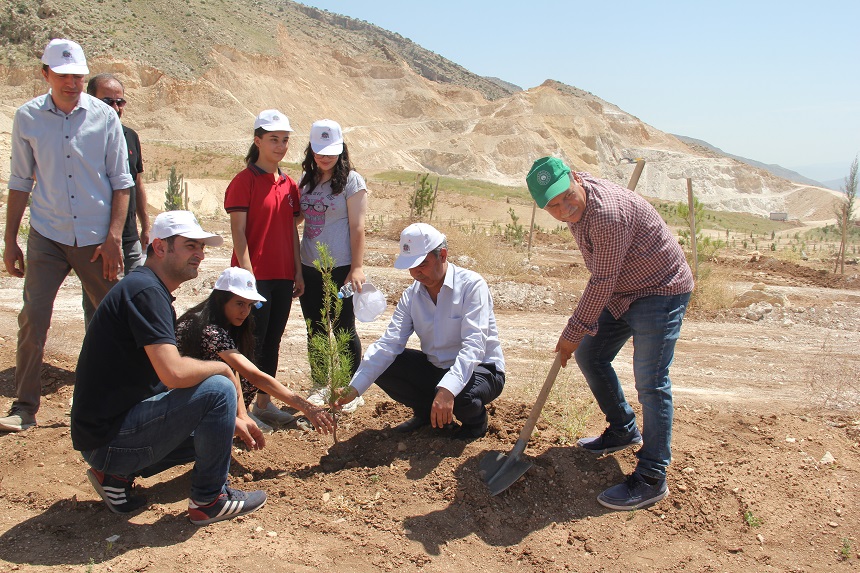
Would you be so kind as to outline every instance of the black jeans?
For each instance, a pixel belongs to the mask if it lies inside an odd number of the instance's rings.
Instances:
[[[414,349],[405,349],[379,377],[375,383],[393,399],[413,409],[416,416],[429,419],[437,385],[448,371],[432,364],[424,353]],[[488,363],[476,366],[470,379],[464,388],[454,399],[453,415],[463,424],[468,425],[483,422],[485,406],[499,396],[504,388],[505,374],[497,371],[495,365]]]
[[[310,320],[311,327],[308,332],[308,341],[315,333],[325,333],[325,328],[320,324],[323,305],[323,293],[322,274],[312,266],[302,265],[302,273],[306,288],[300,298],[300,303],[305,320]],[[350,334],[350,342],[349,351],[352,361],[352,374],[356,371],[360,362],[362,350],[361,343],[356,331],[352,297],[343,300],[340,316],[333,326],[335,331],[344,330]],[[332,280],[338,288],[343,285],[351,269],[351,265],[333,268],[332,273]]]
[[[255,325],[254,333],[256,341],[256,364],[259,369],[273,377],[276,377],[278,364],[280,343],[289,317],[292,302],[294,281],[283,279],[257,281],[257,290],[266,300],[261,307],[253,310]]]

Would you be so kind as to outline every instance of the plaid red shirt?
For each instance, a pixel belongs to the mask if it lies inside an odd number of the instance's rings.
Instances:
[[[605,307],[616,319],[622,316],[633,302],[640,298],[656,295],[668,296],[691,292],[694,286],[692,274],[683,252],[674,236],[652,205],[639,195],[612,182],[594,178],[589,173],[580,173],[586,194],[586,205],[582,218],[576,223],[567,223],[579,247],[591,276],[581,298],[562,335],[566,340],[578,344],[586,334],[596,335],[598,328],[598,318]]]

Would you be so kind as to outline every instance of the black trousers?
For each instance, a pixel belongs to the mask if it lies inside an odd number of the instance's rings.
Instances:
[[[414,349],[405,349],[379,377],[376,382],[392,399],[413,409],[416,416],[429,418],[437,385],[448,371],[432,364],[424,353]],[[495,365],[487,363],[478,365],[463,390],[454,398],[453,414],[463,425],[475,424],[483,421],[486,405],[499,396],[504,388],[505,374],[497,371]]]
[[[324,333],[325,330],[320,323],[323,306],[323,293],[322,274],[312,266],[302,265],[302,273],[305,284],[305,290],[300,298],[300,302],[304,318],[311,321],[311,326],[308,332],[308,340],[316,333]],[[342,308],[338,320],[334,322],[334,331],[345,330],[350,334],[349,352],[352,359],[352,374],[356,371],[360,362],[362,350],[361,343],[356,331],[353,304],[353,298],[344,298]],[[343,285],[351,269],[351,265],[333,268],[332,273],[332,279],[338,288]]]
[[[294,281],[283,279],[257,281],[257,290],[266,300],[260,308],[253,309],[253,315],[255,320],[256,358],[256,364],[259,369],[273,377],[276,377],[278,364],[280,343],[289,317],[292,302]]]

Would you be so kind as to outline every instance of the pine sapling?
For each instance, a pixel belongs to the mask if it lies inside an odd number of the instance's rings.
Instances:
[[[328,401],[328,410],[337,418],[338,413],[335,404],[343,389],[348,386],[352,375],[352,358],[349,352],[350,333],[342,328],[335,331],[334,325],[338,320],[342,309],[343,301],[337,297],[338,287],[331,278],[335,262],[326,244],[317,242],[319,258],[313,262],[314,268],[322,274],[323,303],[318,324],[323,328],[311,336],[309,343],[309,355],[312,381],[315,388],[321,388]],[[336,426],[333,435],[335,443],[338,443]],[[309,332],[311,328],[311,319],[307,318]]]

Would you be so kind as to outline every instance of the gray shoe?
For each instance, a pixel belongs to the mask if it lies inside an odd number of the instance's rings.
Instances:
[[[0,418],[0,432],[20,432],[36,425],[35,415],[27,412],[18,407],[12,407],[6,417]]]
[[[295,419],[294,415],[280,409],[272,403],[270,401],[265,408],[259,408],[255,402],[251,407],[249,413],[271,426],[281,426],[289,424]]]
[[[274,432],[273,428],[269,425],[260,419],[250,411],[248,413],[249,418],[254,421],[263,434],[270,434]]]

